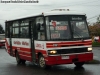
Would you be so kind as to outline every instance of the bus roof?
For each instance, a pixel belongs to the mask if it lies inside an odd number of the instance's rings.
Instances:
[[[48,12],[44,12],[37,14],[31,15],[26,17],[15,19],[6,21],[6,22],[10,21],[14,21],[24,19],[35,17],[40,16],[44,16],[57,15],[85,15],[87,14],[75,11],[71,11],[67,10],[68,11],[62,11],[58,9],[57,11],[56,9]]]
[[[52,12],[48,12],[44,13],[44,16],[53,15],[85,15],[85,13],[81,13],[74,11],[50,11]]]

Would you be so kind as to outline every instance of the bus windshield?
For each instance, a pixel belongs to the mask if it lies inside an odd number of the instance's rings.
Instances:
[[[54,39],[70,39],[71,37],[71,35],[68,22],[68,17],[64,15],[59,15],[61,16],[58,15],[56,16],[52,16],[46,17],[47,33],[47,39],[51,39],[50,38],[53,40]]]
[[[73,38],[88,38],[89,36],[88,27],[87,26],[86,19],[85,15],[72,15],[74,16],[70,16],[69,18],[71,26],[71,29],[73,34]]]
[[[65,40],[66,39],[67,40],[73,38],[73,39],[76,38],[88,38],[89,36],[88,27],[87,26],[86,19],[84,15],[82,16],[78,15],[80,16],[73,15],[75,16],[61,15],[54,15],[56,16],[52,16],[46,17],[46,25],[47,29],[46,27],[47,31],[47,39],[56,40],[60,39],[61,40]]]
[[[89,33],[87,28],[86,21],[71,21],[71,25],[73,34],[73,38],[85,38],[89,37]]]

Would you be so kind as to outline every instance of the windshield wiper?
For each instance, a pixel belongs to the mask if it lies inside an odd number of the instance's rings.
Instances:
[[[80,34],[78,33],[80,32],[74,31],[73,30],[73,34],[76,34],[79,38],[83,39],[83,36]]]

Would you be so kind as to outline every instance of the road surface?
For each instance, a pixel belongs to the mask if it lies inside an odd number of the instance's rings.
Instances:
[[[82,67],[84,68],[77,69],[74,64],[64,65],[54,66],[50,69],[48,70],[44,70],[40,68],[37,66],[32,65],[32,63],[30,62],[26,62],[26,64],[24,65],[16,65],[16,61],[14,57],[9,56],[5,50],[6,49],[1,48],[0,51],[0,75],[100,75],[100,64],[86,64]],[[100,49],[99,47],[95,47],[94,49],[93,47],[94,59],[100,60]]]

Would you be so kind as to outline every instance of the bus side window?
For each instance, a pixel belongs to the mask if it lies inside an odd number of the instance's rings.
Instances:
[[[29,36],[28,32],[29,33],[28,27],[21,27],[21,29],[20,33],[22,38],[28,38]]]
[[[38,23],[37,26],[37,30],[44,30],[44,23],[42,24]]]
[[[45,40],[44,27],[44,21],[43,17],[37,17],[36,20],[36,26],[37,30],[36,30],[38,34],[37,35],[38,39],[37,37],[37,40]]]
[[[45,36],[43,31],[40,35],[40,40],[45,40]]]
[[[45,40],[45,36],[44,32],[38,32],[38,40]]]
[[[37,30],[40,30],[40,24],[39,22],[36,26]]]
[[[44,30],[44,24],[45,23],[41,24],[40,30]]]

